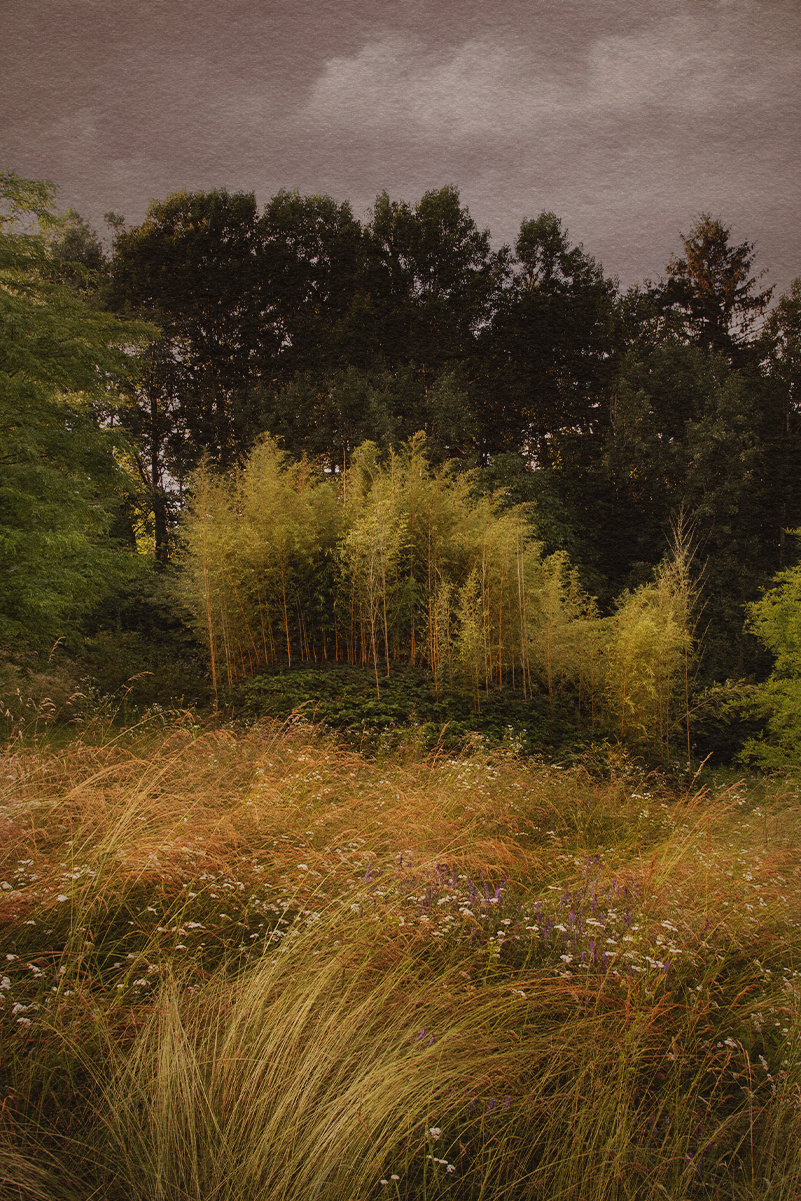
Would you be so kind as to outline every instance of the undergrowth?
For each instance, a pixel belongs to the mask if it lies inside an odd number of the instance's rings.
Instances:
[[[324,663],[290,670],[277,670],[247,679],[232,691],[232,707],[252,720],[267,717],[286,721],[299,712],[314,724],[335,733],[346,744],[365,753],[401,750],[413,742],[422,752],[438,747],[453,752],[484,741],[493,746],[512,747],[524,752],[547,749],[553,758],[588,748],[610,731],[597,724],[595,728],[577,723],[574,706],[546,693],[524,696],[493,686],[474,695],[442,683],[436,686],[432,677],[418,668],[396,667],[390,676],[382,676],[377,688],[374,675],[360,667],[339,663]]]

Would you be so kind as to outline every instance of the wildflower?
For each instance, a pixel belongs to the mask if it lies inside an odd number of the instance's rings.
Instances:
[[[441,1134],[441,1128],[437,1127],[430,1127],[429,1130],[429,1135],[436,1141]]]

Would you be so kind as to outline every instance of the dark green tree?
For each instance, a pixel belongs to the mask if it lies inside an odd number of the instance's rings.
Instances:
[[[97,292],[104,280],[109,265],[97,232],[71,207],[65,215],[61,234],[53,240],[50,250],[51,270],[53,276],[81,291],[87,299]]]
[[[262,428],[253,391],[277,352],[282,338],[278,321],[264,297],[260,232],[253,194],[178,193],[151,205],[143,225],[116,231],[107,302],[115,312],[143,316],[158,326],[162,334],[152,345],[127,418],[136,446],[135,461],[142,488],[143,507],[151,522],[157,557],[162,562],[169,556],[169,533],[187,475],[205,454],[222,468],[238,460]]]
[[[0,175],[0,519],[0,638],[39,645],[71,632],[81,616],[127,573],[134,559],[133,548],[116,545],[108,534],[128,482],[116,457],[121,448],[119,422],[122,389],[135,367],[133,352],[154,330],[91,310],[74,288],[56,278],[63,260],[52,257],[70,231],[54,212],[54,186],[4,171]]]
[[[773,486],[779,505],[779,540],[780,546],[779,567],[783,569],[788,565],[785,534],[786,529],[797,522],[801,511],[801,277],[793,282],[789,293],[781,298],[767,318],[761,340],[764,370],[770,385],[770,398],[774,419],[773,426],[774,436],[771,462]]]
[[[741,361],[747,351],[750,336],[755,326],[764,315],[772,295],[773,287],[758,291],[758,284],[764,273],[752,275],[755,246],[748,240],[735,246],[731,242],[731,229],[707,213],[702,213],[687,236],[681,235],[684,257],[673,257],[667,265],[668,277],[659,290],[660,307],[674,314],[689,339],[704,349]]]
[[[708,680],[763,671],[764,659],[754,639],[742,633],[744,609],[784,561],[782,529],[801,518],[797,481],[801,460],[793,423],[791,394],[793,326],[791,303],[782,307],[784,334],[768,320],[758,337],[755,328],[771,295],[752,273],[753,244],[732,245],[728,227],[704,214],[684,242],[686,258],[671,260],[667,282],[630,291],[619,304],[621,356],[607,387],[610,425],[600,440],[569,438],[557,478],[591,549],[594,566],[606,575],[606,588],[597,588],[605,599],[645,581],[665,553],[678,521],[692,528],[698,566],[703,564],[704,673]]]
[[[426,432],[434,460],[474,455],[476,431],[470,388],[480,331],[499,301],[508,254],[491,252],[488,232],[480,233],[453,187],[426,194],[416,206],[378,196],[371,223],[363,233],[346,206],[338,206],[329,198],[280,193],[269,205],[263,216],[265,284],[280,314],[281,346],[274,365],[275,386],[262,388],[263,423],[293,453],[321,454],[331,466],[347,464],[352,448],[367,439],[382,447],[395,446],[419,430]]]
[[[318,376],[299,374],[282,389],[265,395],[262,402],[266,427],[288,453],[296,457],[303,455],[323,462],[328,471],[341,472],[349,466],[352,453],[363,441],[371,440],[384,450],[398,442],[404,412],[414,403],[420,386],[410,373],[392,373],[385,370],[361,371],[354,366]]]
[[[370,269],[368,287],[381,357],[387,365],[406,364],[413,366],[427,384],[433,382],[444,368],[469,359],[475,353],[477,337],[497,308],[509,270],[509,249],[491,250],[489,230],[480,231],[466,207],[461,205],[458,189],[448,186],[425,194],[416,205],[391,200],[385,191],[378,197],[366,232]]]
[[[352,452],[365,441],[373,443],[383,452],[399,446],[421,430],[425,434],[429,461],[438,464],[449,459],[471,460],[476,433],[471,419],[468,387],[459,368],[444,371],[428,388],[410,366],[391,371],[380,365],[370,371],[352,367],[331,371],[320,377],[300,373],[284,389],[264,395],[262,402],[265,426],[292,456],[304,455],[321,461],[329,471],[345,471],[350,464]]]
[[[605,277],[602,269],[580,246],[572,247],[559,219],[553,213],[544,213],[522,224],[515,250],[516,275],[483,339],[484,368],[482,416],[487,444],[492,451],[522,449],[543,468],[561,461],[565,440],[596,435],[609,425],[608,389],[616,344],[616,282]]]
[[[259,295],[273,336],[274,355],[270,368],[271,377],[285,384],[300,373],[325,374],[329,370],[370,363],[374,357],[369,327],[369,300],[365,292],[364,251],[362,229],[347,203],[339,204],[328,195],[302,196],[296,192],[281,191],[268,203],[258,223],[259,250],[257,262]]]
[[[613,419],[602,456],[588,465],[582,489],[573,494],[583,529],[589,533],[611,593],[642,584],[666,552],[678,522],[690,527],[704,594],[705,672],[708,677],[744,676],[760,669],[761,661],[754,641],[742,636],[744,605],[753,600],[781,563],[781,515],[798,511],[783,493],[776,456],[781,440],[782,414],[775,385],[758,370],[736,370],[727,358],[674,339],[629,350],[622,361],[615,385]],[[801,461],[795,450],[796,471]]]

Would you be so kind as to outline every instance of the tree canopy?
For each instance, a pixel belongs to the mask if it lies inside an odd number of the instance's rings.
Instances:
[[[77,615],[94,605],[110,583],[124,571],[124,558],[107,536],[127,486],[115,452],[119,446],[120,389],[136,368],[136,350],[150,330],[90,308],[78,291],[63,281],[65,229],[53,207],[54,190],[50,184],[27,180],[7,171],[0,174],[0,408],[0,639],[23,637],[42,643],[68,632]],[[53,247],[63,252],[55,261],[60,270],[53,272]]]

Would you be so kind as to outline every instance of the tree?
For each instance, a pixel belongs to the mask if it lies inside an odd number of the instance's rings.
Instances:
[[[728,359],[672,337],[631,349],[623,356],[614,386],[613,420],[601,454],[588,464],[582,488],[572,479],[570,496],[608,581],[608,597],[643,584],[669,548],[673,528],[682,521],[692,527],[703,587],[704,675],[707,680],[747,676],[761,669],[757,643],[742,633],[744,606],[756,596],[782,562],[782,526],[801,517],[796,479],[801,463],[798,442],[783,443],[781,397],[775,382],[755,368],[736,370]]]
[[[271,319],[260,282],[260,239],[254,195],[222,192],[178,193],[151,205],[142,226],[117,230],[107,300],[113,311],[143,316],[157,325],[162,335],[150,346],[146,372],[140,377],[127,420],[136,445],[135,462],[147,509],[151,512],[157,560],[164,561],[169,557],[169,534],[187,477],[205,454],[222,468],[238,460],[262,430],[253,390],[279,345],[280,335]]]
[[[801,277],[793,281],[789,293],[781,298],[767,319],[761,340],[764,348],[764,365],[769,385],[774,421],[774,435],[771,471],[774,492],[779,502],[779,539],[780,547],[779,568],[787,567],[785,533],[787,527],[795,523],[801,513]]]
[[[610,377],[615,347],[616,282],[605,278],[602,269],[580,246],[570,248],[568,233],[553,213],[545,213],[522,224],[515,248],[517,272],[482,342],[488,376],[484,385],[486,400],[481,412],[487,443],[492,452],[524,449],[543,468],[559,459],[562,436],[592,435],[605,427],[609,416],[604,392]]]
[[[480,231],[467,208],[461,205],[458,189],[450,186],[426,193],[416,205],[391,200],[386,192],[377,197],[366,235],[369,267],[368,286],[382,360],[389,365],[411,364],[428,386],[448,366],[472,355],[478,334],[491,318],[508,275],[509,249],[491,250],[489,230]]]
[[[703,212],[687,236],[681,235],[685,256],[672,258],[667,266],[668,279],[661,289],[661,306],[677,315],[691,340],[704,349],[726,355],[732,359],[742,359],[751,330],[765,312],[772,296],[773,288],[756,291],[761,275],[751,276],[755,246],[748,241],[735,245],[730,244],[731,230],[719,219]]]
[[[109,539],[109,529],[127,482],[114,454],[120,444],[121,389],[135,368],[134,350],[154,330],[91,310],[76,291],[55,277],[53,247],[60,248],[69,231],[53,209],[55,189],[49,182],[25,180],[9,170],[0,173],[0,413],[0,637],[41,644],[67,633],[125,571],[132,558]]]
[[[170,536],[186,479],[204,455],[219,470],[242,461],[275,413],[275,398],[300,377],[317,380],[365,357],[360,319],[350,311],[360,309],[361,229],[347,204],[340,205],[327,196],[302,197],[295,192],[279,192],[259,217],[253,194],[178,193],[150,206],[145,223],[131,230],[117,229],[108,301],[115,310],[144,313],[160,327],[163,336],[154,344],[132,416],[140,448],[137,465],[153,516],[157,558],[167,560]]]
[[[97,234],[75,209],[70,208],[65,215],[61,234],[53,240],[50,249],[51,270],[54,277],[82,291],[87,297],[97,292],[108,269],[108,264],[104,250]]]
[[[275,350],[269,377],[284,384],[301,373],[323,374],[334,369],[372,364],[371,333],[365,325],[366,304],[364,294],[364,251],[362,230],[348,203],[339,204],[328,195],[305,196],[282,190],[268,203],[257,225],[259,239],[258,282],[265,312],[274,332]]]

